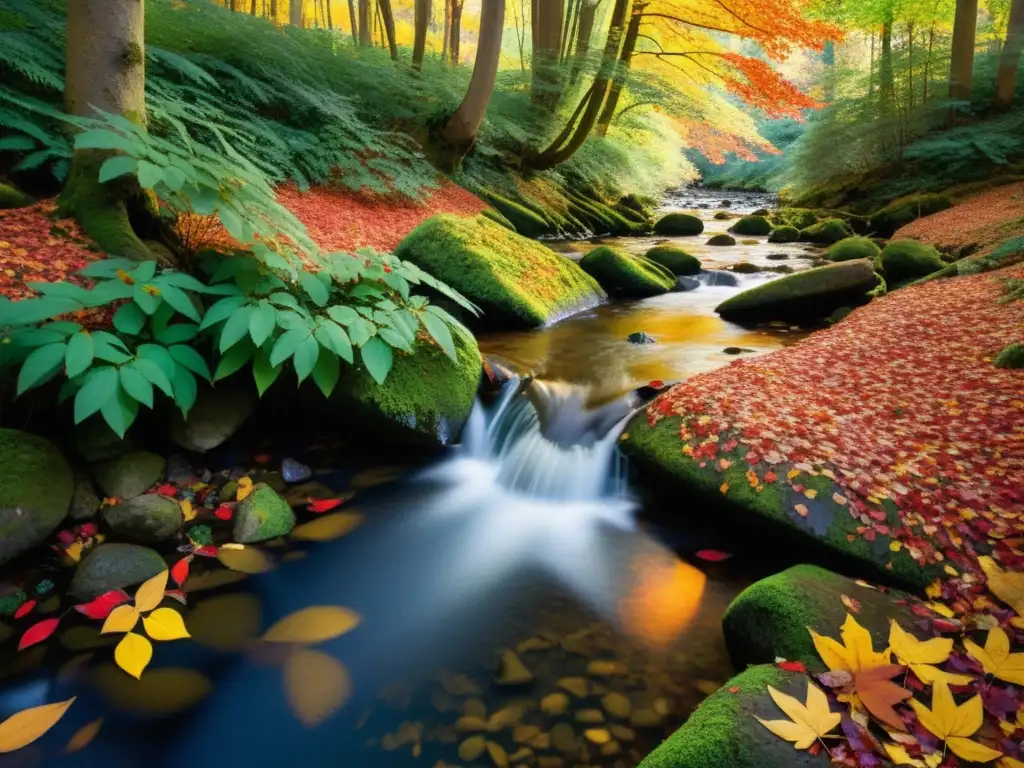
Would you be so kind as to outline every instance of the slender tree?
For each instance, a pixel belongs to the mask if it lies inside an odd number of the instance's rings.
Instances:
[[[627,80],[630,64],[638,42],[643,14],[647,6],[646,2],[639,0],[634,4],[630,21],[625,34],[619,58],[618,70],[615,75],[608,97],[598,121],[597,133],[602,137],[606,135],[609,127],[616,113],[622,90]]]
[[[536,3],[535,14],[532,20],[535,44],[532,59],[532,74],[531,97],[535,103],[553,109],[557,104],[560,94],[560,80],[561,74],[559,64],[563,24],[565,13],[564,0],[543,0]]]
[[[1024,0],[1012,0],[1009,12],[1006,40],[1000,53],[996,83],[996,91],[994,105],[997,109],[1005,109],[1012,106],[1017,86],[1019,68],[1021,55],[1024,50]]]
[[[372,20],[371,15],[370,0],[358,0],[358,24],[359,44],[368,46],[372,45]]]
[[[465,0],[452,0],[451,17],[449,34],[450,38],[449,43],[449,50],[450,60],[452,64],[458,64],[460,60],[461,34],[461,24]]]
[[[413,66],[417,71],[421,70],[425,54],[427,34],[431,19],[432,13],[431,0],[415,0],[414,11],[414,29]]]
[[[278,0],[270,0],[270,9],[269,11],[271,20],[276,24],[277,22],[278,4]]]
[[[291,25],[301,28],[303,25],[303,0],[289,0],[289,20]]]
[[[949,96],[954,99],[965,100],[970,98],[971,90],[978,7],[978,0],[957,0],[954,23],[950,71]]]
[[[398,61],[398,51],[394,17],[391,0],[378,0],[378,6],[382,18],[387,44],[392,60]]]
[[[879,64],[879,89],[882,99],[883,105],[887,106],[892,103],[894,92],[894,81],[892,51],[892,33],[893,19],[892,12],[889,11],[883,24],[881,38],[881,48]]]
[[[597,11],[602,0],[582,0],[576,32],[574,59],[571,70],[570,83],[574,85],[578,82],[582,65],[588,54],[590,42],[595,24]]]
[[[450,56],[450,42],[451,32],[452,6],[453,0],[444,0],[443,28],[442,29],[442,60],[448,63]]]
[[[357,15],[355,5],[355,0],[348,0],[347,6],[348,5],[350,25],[352,39],[354,43],[358,43],[358,26]]]

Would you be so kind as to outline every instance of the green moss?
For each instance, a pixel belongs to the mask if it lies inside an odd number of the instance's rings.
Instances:
[[[622,250],[606,246],[602,246],[585,255],[580,262],[580,267],[597,280],[600,285],[611,295],[629,298],[639,298],[662,294],[672,289],[676,283],[676,278],[669,269],[644,257],[630,254]]]
[[[875,260],[882,251],[874,241],[867,237],[855,236],[842,239],[830,246],[826,252],[825,257],[828,261],[839,262],[865,258]]]
[[[735,234],[746,236],[752,236],[767,235],[771,233],[772,229],[772,225],[765,216],[755,215],[742,216],[729,230],[729,231]]]
[[[517,231],[513,223],[495,208],[488,208],[483,211],[481,215],[482,215],[514,232]]]
[[[921,217],[933,214],[951,207],[952,204],[948,197],[935,194],[925,194],[899,199],[872,214],[869,219],[869,226],[870,230],[880,236],[890,237],[900,228]]]
[[[676,276],[686,276],[698,274],[702,270],[701,263],[697,257],[691,255],[681,248],[673,246],[667,245],[663,246],[657,246],[647,251],[645,257],[669,269]]]
[[[513,225],[512,230],[527,237],[540,237],[551,233],[551,226],[543,217],[519,203],[509,199],[489,190],[480,190],[479,195],[492,205],[503,217]]]
[[[29,206],[35,202],[33,198],[8,184],[0,183],[0,210],[17,208]]]
[[[683,213],[668,213],[654,224],[654,233],[663,236],[688,236],[701,234],[704,230],[704,222],[696,216]]]
[[[122,58],[127,68],[142,64],[144,60],[144,56],[142,48],[138,43],[130,42],[125,47]]]
[[[931,246],[915,240],[904,239],[892,241],[881,251],[880,263],[889,284],[901,283],[923,277],[943,269],[946,266],[937,250]]]
[[[655,198],[631,193],[620,198],[619,205],[632,210],[646,219],[650,219],[657,207],[658,202]]]
[[[707,240],[706,245],[713,246],[731,246],[736,245],[736,239],[729,234],[721,233],[713,236]]]
[[[848,223],[840,219],[830,218],[806,228],[801,231],[801,239],[813,243],[829,245],[840,241],[853,235],[853,232]]]
[[[869,299],[878,298],[885,295],[888,291],[888,285],[883,275],[875,271],[876,286],[866,294]]]
[[[421,224],[400,243],[395,252],[402,259],[411,261],[461,292],[483,309],[485,315],[475,324],[490,327],[535,327],[552,321],[578,310],[593,306],[600,302],[602,295],[599,285],[570,260],[560,256],[544,246],[514,233],[484,217],[467,218],[440,214]]]
[[[806,208],[796,208],[788,207],[776,210],[771,218],[776,223],[791,226],[801,230],[811,226],[818,222],[818,217],[814,211]]]
[[[571,193],[569,197],[571,205],[570,211],[580,210],[589,216],[591,223],[599,233],[622,236],[643,234],[650,231],[650,225],[645,218],[637,221],[627,217],[600,201],[588,198],[576,193]]]
[[[1024,368],[1024,344],[1018,343],[1012,343],[1000,351],[993,360],[994,367],[1009,369],[1020,369]]]
[[[782,225],[774,228],[768,236],[768,242],[773,243],[791,243],[800,240],[800,230],[793,226],[786,225]]]
[[[724,211],[719,211],[714,214],[713,219],[721,221],[736,219],[739,215]]]
[[[266,541],[286,535],[295,527],[296,519],[290,505],[269,486],[263,483],[257,483],[249,495],[239,503],[236,510],[233,533],[234,541],[245,544]]]

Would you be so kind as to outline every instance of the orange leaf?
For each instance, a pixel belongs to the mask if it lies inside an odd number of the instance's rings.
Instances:
[[[854,686],[857,694],[867,710],[876,718],[890,727],[902,731],[906,729],[901,719],[892,706],[911,697],[911,692],[891,682],[891,678],[904,672],[904,667],[900,665],[886,665],[866,669],[854,675]]]

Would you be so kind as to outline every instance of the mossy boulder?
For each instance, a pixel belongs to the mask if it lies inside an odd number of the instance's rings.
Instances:
[[[69,510],[69,514],[72,519],[78,521],[88,519],[94,516],[101,506],[101,500],[97,494],[89,476],[83,472],[75,471],[74,476],[74,487],[72,499]]]
[[[19,208],[31,205],[35,202],[34,198],[22,192],[13,186],[0,182],[0,210]]]
[[[830,245],[852,236],[854,234],[848,223],[840,219],[834,218],[828,218],[801,230],[801,240],[824,245]]]
[[[123,499],[131,498],[144,493],[163,478],[166,464],[164,457],[145,451],[133,451],[113,459],[93,464],[90,468],[90,472],[104,496]]]
[[[870,216],[868,225],[870,230],[877,235],[884,237],[891,237],[897,230],[921,217],[933,214],[951,207],[952,203],[948,197],[936,194],[924,194],[899,199],[880,209]]]
[[[590,275],[611,295],[626,298],[642,298],[666,293],[674,287],[676,279],[670,270],[660,264],[641,256],[637,256],[609,246],[601,246],[587,254],[580,260],[580,267]]]
[[[480,214],[514,232],[517,231],[514,224],[505,216],[496,209],[494,208],[487,208]]]
[[[719,211],[714,214],[713,219],[721,221],[732,220],[739,217],[738,215],[730,212],[724,211]]]
[[[737,242],[735,238],[728,234],[721,233],[713,236],[707,240],[706,245],[719,247],[724,246],[734,246]]]
[[[133,544],[112,543],[100,545],[86,555],[77,568],[71,582],[70,594],[75,598],[84,602],[112,590],[123,589],[140,583],[168,568],[163,559],[156,551],[146,547]]]
[[[56,529],[68,513],[74,489],[73,471],[58,448],[43,438],[13,429],[0,429],[0,566],[41,543]]]
[[[880,263],[889,286],[895,286],[924,277],[940,270],[946,266],[937,250],[933,247],[915,240],[904,239],[891,241],[881,252]]]
[[[788,320],[798,322],[828,317],[839,307],[864,303],[864,295],[876,286],[877,281],[872,264],[866,259],[830,265],[792,274],[752,288],[728,299],[716,308],[716,312],[725,319],[738,322],[757,322],[773,320]]]
[[[773,223],[795,227],[796,229],[801,230],[811,226],[817,222],[819,218],[815,211],[805,208],[799,208],[788,207],[778,209],[770,216]]]
[[[204,386],[199,389],[197,398],[187,417],[183,417],[178,409],[172,410],[168,427],[170,437],[179,446],[190,451],[204,453],[221,445],[237,432],[253,412],[257,404],[257,394],[248,376],[245,381],[233,378],[220,382],[215,386]]]
[[[653,247],[645,253],[645,257],[667,268],[676,276],[688,276],[698,274],[702,269],[700,260],[679,247],[667,245]]]
[[[75,443],[79,456],[88,463],[110,460],[116,458],[136,449],[134,442],[130,438],[121,438],[109,427],[100,414],[90,417],[75,428]]]
[[[247,544],[265,541],[287,535],[295,527],[296,519],[291,507],[286,500],[265,483],[257,483],[249,495],[237,505],[233,534],[235,542]]]
[[[181,509],[176,501],[155,493],[137,496],[105,508],[102,513],[102,518],[105,524],[117,537],[133,542],[146,544],[162,542],[173,537],[181,530],[183,521]]]
[[[853,236],[841,240],[831,245],[826,252],[825,259],[834,262],[839,262],[863,259],[875,260],[882,251],[875,242],[869,238],[860,236]]]
[[[781,225],[772,229],[768,237],[768,242],[773,243],[790,243],[799,241],[800,237],[800,230],[793,226],[785,225]]]
[[[552,234],[552,225],[541,215],[520,203],[489,190],[480,191],[480,196],[487,202],[507,221],[511,223],[514,231],[526,237],[539,237]],[[493,220],[492,216],[488,216],[485,211],[484,215]]]
[[[806,688],[809,678],[803,674],[784,671],[773,665],[762,665],[749,668],[730,680],[718,691],[703,701],[680,728],[640,763],[639,768],[827,768],[830,762],[828,754],[823,750],[815,755],[794,749],[792,744],[774,735],[755,719],[774,720],[786,718],[768,694],[769,685],[802,701],[806,698]]]
[[[684,213],[668,213],[654,224],[654,233],[663,236],[689,236],[701,234],[704,230],[704,223],[699,217]]]
[[[633,193],[630,193],[620,198],[619,205],[631,210],[647,219],[651,218],[658,205],[658,201],[654,198]]]
[[[998,368],[1013,369],[1020,369],[1024,368],[1024,344],[1018,343],[1011,343],[1000,351],[993,360],[993,365]]]
[[[734,234],[744,236],[757,236],[770,234],[772,230],[772,225],[765,216],[759,215],[748,215],[742,217],[735,222],[729,231]]]
[[[537,242],[525,238],[482,216],[470,218],[444,214],[432,218],[421,224],[400,243],[395,252],[398,257],[416,264],[465,295],[484,311],[480,319],[467,318],[468,322],[490,328],[528,328],[546,324],[579,310],[595,306],[604,298],[600,286],[574,263]]]

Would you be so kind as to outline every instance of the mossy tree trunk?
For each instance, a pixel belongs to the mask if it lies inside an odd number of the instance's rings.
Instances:
[[[427,34],[432,12],[431,0],[415,0],[414,13],[414,42],[412,63],[415,70],[421,70],[425,54]]]
[[[618,70],[615,75],[607,100],[598,121],[597,134],[602,137],[606,136],[611,123],[615,116],[622,91],[626,83],[632,58],[639,38],[640,28],[647,2],[637,2],[633,8],[630,22],[625,34],[619,59]]]
[[[68,4],[67,28],[65,107],[70,114],[95,118],[97,109],[125,117],[139,124],[145,124],[144,0],[76,0]],[[60,200],[62,213],[75,217],[103,250],[112,255],[141,260],[153,259],[153,255],[133,229],[129,214],[139,222],[151,217],[155,211],[132,175],[104,184],[99,183],[99,167],[114,153],[95,150],[77,150],[73,156],[70,173]]]
[[[1018,73],[1021,55],[1024,50],[1024,0],[1013,0],[1010,7],[1006,40],[1001,52],[999,60],[994,105],[997,109],[1008,109],[1013,103],[1018,80]]]
[[[951,58],[949,96],[953,99],[965,100],[970,98],[971,92],[978,6],[978,0],[957,0],[954,23]]]

